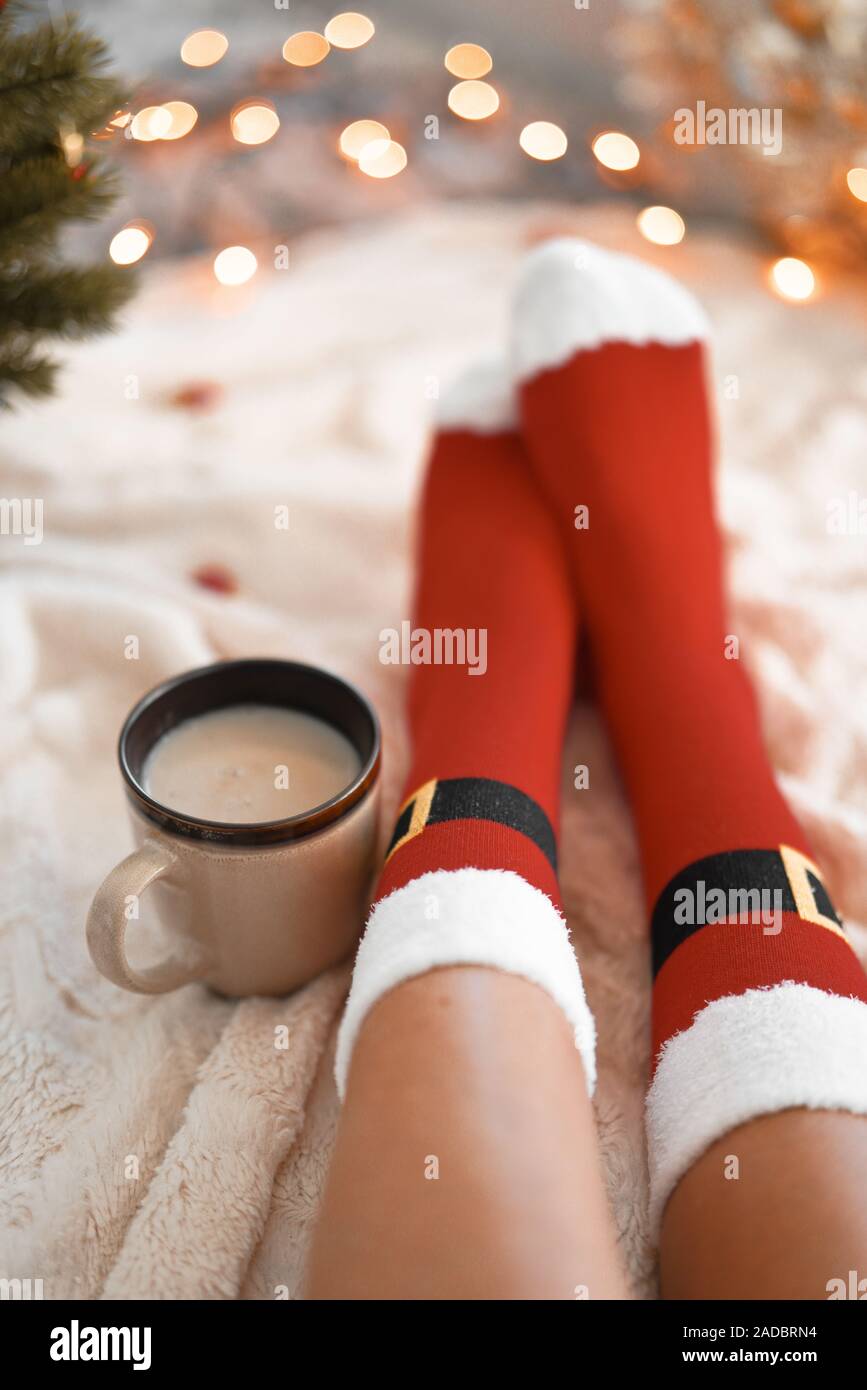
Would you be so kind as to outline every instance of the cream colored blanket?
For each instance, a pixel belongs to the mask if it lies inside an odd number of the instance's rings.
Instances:
[[[85,950],[83,924],[92,890],[130,844],[113,745],[125,711],[150,686],[181,669],[231,655],[274,654],[322,663],[360,683],[376,701],[386,729],[388,820],[406,756],[400,717],[404,671],[378,663],[378,632],[408,616],[409,523],[436,385],[502,340],[510,280],[522,245],[544,230],[577,229],[608,244],[655,255],[698,289],[718,328],[715,377],[724,442],[719,501],[730,541],[734,631],[760,688],[769,744],[785,790],[807,826],[859,949],[867,948],[867,537],[833,530],[834,501],[847,509],[867,492],[867,330],[843,296],[795,309],[772,299],[753,254],[699,239],[652,254],[620,213],[484,207],[431,212],[376,229],[350,228],[299,243],[285,272],[262,272],[246,291],[217,290],[206,266],[186,265],[152,274],[121,334],[71,351],[60,398],[5,419],[0,447],[0,497],[43,500],[43,543],[0,537],[0,1277],[43,1278],[46,1298],[296,1298],[338,1115],[329,1056],[348,975],[339,968],[288,1000],[223,1002],[196,985],[160,999],[126,995],[98,977]],[[632,830],[597,716],[579,705],[564,762],[563,872],[567,904],[602,1042],[598,1114],[605,1166],[626,1258],[639,1294],[652,1294],[654,1261],[646,1235],[642,1100],[647,1045],[648,961]],[[201,378],[225,387],[210,411],[170,404],[178,389]],[[190,581],[191,571],[215,564],[238,577],[236,595],[213,594]],[[568,770],[580,761],[592,767],[590,791],[574,792]],[[289,504],[289,531],[274,529],[274,506]],[[289,1025],[290,1048],[274,1048],[276,1025]]]

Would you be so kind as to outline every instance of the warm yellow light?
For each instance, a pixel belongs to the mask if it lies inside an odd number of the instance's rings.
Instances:
[[[163,109],[170,114],[170,126],[162,138],[169,140],[174,140],[182,138],[192,130],[198,120],[198,114],[195,108],[189,103],[182,101],[173,101],[164,104]]]
[[[169,110],[163,106],[148,106],[137,112],[132,121],[131,132],[134,139],[144,142],[149,142],[165,138],[172,126],[172,116]]]
[[[248,145],[258,145],[266,142],[276,134],[280,124],[279,117],[271,104],[262,102],[250,102],[235,108],[231,116],[231,128],[234,138],[240,143]]]
[[[79,132],[71,131],[62,135],[61,144],[66,162],[71,168],[75,168],[80,162],[84,147],[84,139]]]
[[[390,178],[400,173],[407,166],[407,157],[405,149],[398,143],[389,139],[376,139],[364,146],[360,153],[358,163],[361,171],[371,177],[379,179]]]
[[[131,121],[132,113],[125,110],[119,110],[101,129],[90,132],[91,138],[100,141],[105,141],[114,137],[117,131],[125,127]]]
[[[326,38],[333,47],[346,50],[358,48],[367,43],[374,35],[375,27],[372,21],[364,15],[356,12],[344,12],[334,17],[326,24],[324,32]]]
[[[609,131],[599,135],[592,141],[592,151],[599,162],[605,167],[612,170],[621,171],[632,169],[640,162],[640,152],[638,146],[629,136],[619,132]]]
[[[545,121],[536,121],[524,127],[519,136],[519,143],[524,152],[536,160],[545,161],[556,160],[564,155],[568,146],[568,140],[562,129],[553,123]]]
[[[192,32],[183,42],[179,54],[186,64],[196,67],[204,67],[216,64],[225,54],[229,46],[227,37],[221,32],[209,28]]]
[[[676,245],[682,241],[686,230],[684,220],[675,210],[665,206],[649,206],[638,214],[637,225],[640,232],[648,241],[660,245]]]
[[[365,146],[375,141],[383,141],[388,142],[390,138],[390,131],[382,124],[374,120],[366,119],[361,119],[352,123],[343,130],[339,139],[339,147],[341,152],[345,157],[354,161],[358,160]]]
[[[771,278],[772,284],[778,294],[785,299],[796,301],[804,301],[811,297],[815,289],[815,277],[809,265],[797,258],[786,257],[776,261],[771,268]]]
[[[236,286],[246,283],[257,271],[257,260],[251,249],[241,246],[231,246],[221,251],[216,257],[214,263],[214,274],[220,283],[227,286]]]
[[[285,43],[282,51],[284,60],[288,63],[301,67],[313,66],[323,61],[330,51],[330,45],[322,35],[314,31],[301,31],[292,35]]]
[[[483,81],[468,80],[457,83],[450,91],[448,97],[449,108],[458,116],[466,120],[481,120],[489,117],[499,109],[499,95],[491,85]]]
[[[454,76],[463,79],[477,79],[483,77],[491,70],[493,63],[490,53],[482,47],[473,43],[462,43],[449,48],[444,60],[446,69]]]
[[[118,232],[112,239],[109,248],[109,255],[116,264],[124,266],[137,262],[146,254],[153,240],[152,232],[140,224],[129,224]]]
[[[867,202],[867,168],[859,167],[854,167],[848,171],[846,178],[848,187],[853,196],[862,201]]]

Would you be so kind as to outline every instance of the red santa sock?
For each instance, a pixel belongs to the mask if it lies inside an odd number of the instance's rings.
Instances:
[[[541,246],[528,257],[516,295],[514,346],[524,437],[536,472],[568,541],[576,587],[589,631],[597,686],[631,799],[640,844],[653,941],[653,1073],[647,1108],[654,1216],[658,1217],[676,1181],[709,1144],[729,1129],[759,1114],[799,1106],[867,1111],[867,979],[843,932],[802,831],[780,795],[764,749],[756,703],[726,616],[721,540],[713,512],[712,429],[705,378],[703,313],[688,292],[663,273],[639,261],[568,239]]]
[[[486,965],[526,977],[547,991],[563,1010],[573,1030],[590,1090],[594,1083],[594,1027],[560,907],[555,863],[563,731],[572,697],[576,623],[575,598],[561,537],[535,486],[515,428],[515,404],[502,366],[470,372],[444,399],[419,509],[417,575],[413,620],[381,635],[383,659],[409,663],[408,713],[412,746],[411,768],[357,961],[338,1041],[336,1071],[341,1095],[346,1085],[353,1043],[368,1011],[385,990],[436,967],[460,964]]]

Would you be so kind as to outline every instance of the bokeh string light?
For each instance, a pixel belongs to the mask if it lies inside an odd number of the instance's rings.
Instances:
[[[326,25],[324,31],[325,38],[335,48],[349,50],[358,48],[366,44],[374,35],[375,27],[372,21],[366,16],[357,12],[344,12],[333,17]]]
[[[150,142],[163,139],[172,128],[172,114],[162,105],[152,105],[143,108],[133,116],[131,126],[131,134],[134,139],[143,142]]]
[[[262,144],[273,138],[280,126],[279,118],[272,103],[259,100],[251,100],[236,106],[231,115],[230,124],[233,137],[238,143],[253,146]]]
[[[402,145],[392,139],[377,139],[366,144],[361,151],[358,160],[358,168],[369,177],[377,179],[388,179],[402,172],[408,163],[406,151]]]
[[[632,138],[622,132],[608,131],[597,135],[592,142],[592,151],[599,164],[612,171],[626,171],[635,168],[640,160],[640,149]]]
[[[500,99],[496,89],[488,83],[480,80],[465,80],[452,87],[448,95],[448,106],[454,114],[467,121],[477,121],[487,119],[499,109]]]
[[[226,247],[216,255],[213,265],[214,274],[219,283],[225,286],[234,287],[242,285],[251,279],[258,267],[257,257],[249,248],[239,245]]]
[[[568,142],[565,132],[556,124],[546,121],[537,121],[524,126],[519,137],[519,145],[526,154],[537,161],[547,162],[561,158],[567,152]]]
[[[314,31],[300,31],[289,37],[283,45],[282,56],[286,62],[296,67],[313,67],[322,62],[330,53],[330,44],[322,34]]]
[[[860,201],[867,202],[867,168],[859,167],[852,167],[848,172],[846,177],[849,190],[854,197]]]
[[[862,215],[867,193],[867,124],[867,4],[862,0],[757,0],[739,7],[726,0],[643,0],[616,8],[611,37],[629,70],[619,88],[646,131],[646,168],[659,202],[681,196],[709,217],[737,215],[762,240],[778,246],[778,256],[800,258],[815,269],[838,267],[862,272],[867,259],[867,219]]]
[[[784,299],[796,302],[802,302],[812,298],[816,288],[815,276],[810,266],[800,258],[785,257],[775,261],[770,270],[770,278],[773,289]]]
[[[192,104],[184,101],[171,101],[163,104],[162,110],[169,112],[170,122],[169,127],[159,138],[166,140],[176,140],[182,138],[191,132],[198,120],[198,112]]]
[[[153,231],[147,223],[130,223],[115,234],[110,243],[109,254],[112,261],[119,266],[127,266],[138,262],[148,252],[153,240]]]
[[[390,141],[390,133],[387,127],[378,121],[367,119],[360,119],[353,122],[342,130],[338,143],[339,149],[344,157],[357,163],[365,146],[376,141]]]
[[[449,49],[445,56],[444,63],[449,73],[460,79],[480,79],[490,72],[493,66],[493,59],[488,51],[476,43],[460,43]]]
[[[75,169],[81,161],[84,147],[84,138],[79,132],[67,130],[61,134],[60,141],[66,163],[71,169]]]
[[[186,64],[193,67],[209,67],[220,61],[228,50],[229,42],[225,35],[218,30],[204,29],[193,32],[183,41],[180,52],[181,59]]]
[[[483,79],[493,70],[493,55],[480,44],[462,41],[446,49],[443,62],[448,73],[457,80],[448,92],[447,105],[452,114],[469,123],[486,121],[502,109],[498,88]],[[348,123],[337,138],[338,154],[368,178],[380,182],[399,175],[408,165],[407,149],[394,138],[385,123],[366,117]],[[300,69],[320,65],[333,49],[360,49],[372,39],[376,29],[369,17],[357,12],[341,12],[330,19],[322,32],[303,30],[291,34],[281,46],[285,62]],[[181,139],[196,127],[199,113],[190,102],[172,101],[142,108],[138,113],[118,112],[113,120],[118,127],[131,120],[130,134],[139,142]],[[280,118],[271,100],[253,98],[237,104],[228,115],[232,137],[241,145],[257,146],[271,140],[280,129]],[[550,120],[532,120],[517,131],[517,144],[524,155],[544,165],[564,158],[570,146],[567,131]],[[624,173],[636,169],[642,157],[637,141],[623,131],[605,130],[595,136],[590,145],[600,172]],[[682,241],[686,230],[683,217],[674,208],[658,205],[643,208],[636,217],[638,230],[645,239],[659,246],[675,246]],[[181,59],[191,67],[207,67],[219,62],[229,49],[229,39],[218,30],[204,29],[188,35],[181,48]],[[248,247],[230,246],[219,252],[214,262],[214,274],[222,285],[241,285],[257,271],[256,257]],[[137,224],[130,224],[113,239],[111,255],[130,258],[117,263],[132,263],[148,250],[154,237]],[[774,269],[770,279],[775,292],[788,298],[807,298],[816,286],[802,277],[813,274],[805,262],[788,261],[803,267],[800,280],[792,271]],[[846,177],[851,196],[867,202],[867,169],[852,167]],[[112,133],[110,125],[99,137],[106,138]]]
[[[443,60],[447,71],[459,79],[448,92],[447,103],[452,114],[469,123],[488,120],[502,108],[498,90],[484,78],[494,67],[491,54],[479,44],[464,42],[449,47]],[[338,138],[338,153],[371,180],[389,180],[402,172],[408,165],[407,152],[382,122],[364,117],[347,125]],[[363,47],[376,33],[371,19],[357,12],[342,12],[329,20],[323,33],[304,30],[292,34],[282,46],[282,56],[288,64],[301,68],[318,66],[333,48],[348,50]],[[141,142],[180,139],[195,127],[199,115],[191,103],[176,101],[143,108],[132,117],[131,135]],[[235,106],[228,117],[232,136],[239,144],[255,146],[274,138],[281,124],[273,103],[263,99],[250,99]],[[568,152],[567,133],[552,121],[536,120],[521,127],[517,141],[523,153],[541,164],[558,160]],[[641,156],[635,140],[620,131],[605,131],[593,140],[592,150],[601,167],[617,171],[635,168]],[[220,61],[229,48],[228,37],[216,30],[198,30],[186,37],[180,55],[189,66],[206,67]],[[233,246],[222,249],[214,261],[214,275],[222,285],[241,285],[257,272],[256,256],[247,247]],[[672,208],[646,208],[638,217],[641,233],[658,244],[674,245],[684,236],[684,222]],[[111,253],[137,259],[148,250],[152,239],[136,225],[119,232]],[[128,113],[117,113],[120,119],[130,119]]]
[[[658,205],[644,208],[637,217],[638,230],[645,239],[657,245],[668,246],[678,245],[683,239],[686,231],[685,223],[680,214],[670,207]]]
[[[99,130],[90,132],[90,138],[99,141],[110,140],[129,124],[132,118],[132,112],[125,110],[118,110],[112,118]]]

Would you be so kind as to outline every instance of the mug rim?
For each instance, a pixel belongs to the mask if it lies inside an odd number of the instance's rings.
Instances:
[[[378,779],[381,765],[381,733],[379,720],[372,702],[352,683],[320,666],[279,658],[241,658],[221,661],[187,670],[160,683],[140,698],[126,716],[119,735],[117,747],[118,761],[128,797],[134,808],[162,830],[172,834],[212,844],[252,846],[285,843],[312,835],[338,821],[367,795]],[[164,805],[146,791],[131,767],[129,746],[131,736],[142,717],[159,702],[189,683],[233,670],[239,673],[245,667],[249,673],[266,675],[268,668],[279,668],[284,675],[291,673],[302,678],[312,678],[338,688],[355,703],[369,724],[371,739],[370,750],[354,779],[337,794],[325,802],[292,816],[264,822],[222,822],[184,814]],[[339,727],[326,715],[318,714],[319,718],[333,727]],[[213,704],[214,710],[244,701],[231,699],[225,706]],[[182,716],[171,728],[186,721]],[[268,704],[267,697],[254,702]]]

